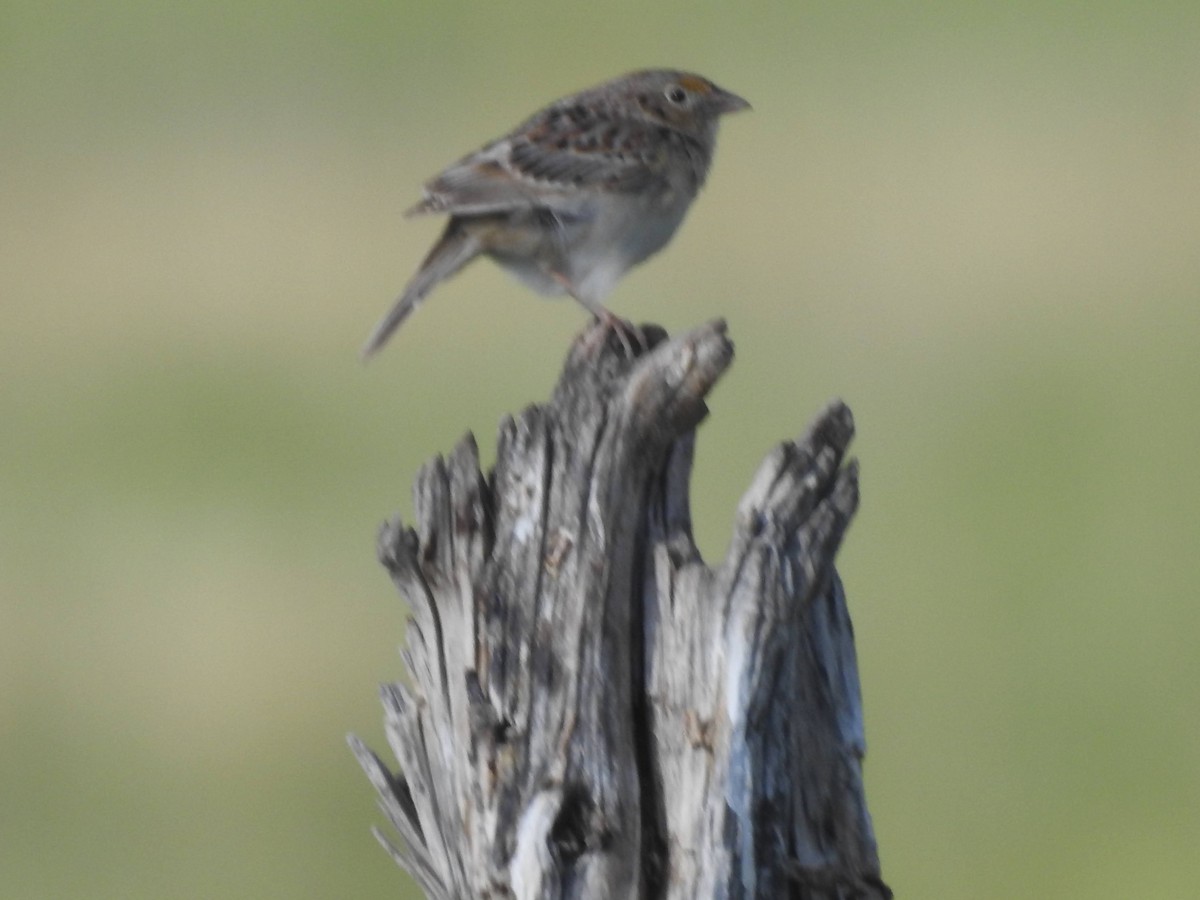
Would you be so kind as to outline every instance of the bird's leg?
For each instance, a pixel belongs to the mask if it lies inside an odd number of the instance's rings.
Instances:
[[[646,349],[642,336],[637,328],[630,322],[614,314],[601,303],[591,298],[585,298],[582,294],[577,293],[567,277],[559,272],[551,270],[550,274],[553,279],[558,282],[567,293],[594,316],[603,327],[594,333],[599,336],[594,346],[589,339],[587,348],[589,353],[594,352],[610,330],[616,333],[628,357],[633,358],[636,354],[634,350],[635,345],[642,350]]]

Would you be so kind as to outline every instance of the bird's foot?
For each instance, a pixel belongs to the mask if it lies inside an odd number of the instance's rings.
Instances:
[[[605,345],[610,333],[615,333],[627,357],[631,359],[646,351],[649,347],[644,335],[633,323],[618,316],[605,309],[596,314],[597,324],[584,335],[581,346],[589,355],[593,355]]]

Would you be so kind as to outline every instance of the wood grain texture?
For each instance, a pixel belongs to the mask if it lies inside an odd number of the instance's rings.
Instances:
[[[495,468],[484,476],[472,436],[424,467],[415,481],[414,528],[393,520],[380,531],[379,556],[411,610],[404,660],[412,682],[382,688],[387,737],[400,768],[396,775],[356,737],[350,740],[400,841],[377,836],[431,898],[886,898],[862,781],[864,734],[852,628],[833,560],[858,501],[856,467],[843,461],[854,428],[849,409],[836,402],[803,435],[772,450],[739,505],[731,547],[720,565],[706,566],[692,540],[688,496],[695,428],[706,414],[705,397],[734,357],[721,321],[670,340],[655,326],[645,328],[645,352],[629,359],[613,335],[591,331],[574,345],[550,402],[502,422]]]

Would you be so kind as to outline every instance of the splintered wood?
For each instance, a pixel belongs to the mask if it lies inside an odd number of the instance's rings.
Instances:
[[[472,436],[424,467],[415,481],[415,527],[392,521],[380,533],[379,556],[412,612],[403,656],[411,681],[382,688],[386,731],[400,771],[394,773],[356,737],[350,743],[380,796],[381,806],[400,840],[376,834],[432,900],[467,898],[884,898],[892,895],[883,882],[862,780],[864,730],[852,628],[834,557],[857,506],[857,472],[844,457],[854,429],[849,408],[834,402],[803,435],[770,451],[738,506],[730,548],[718,566],[707,566],[693,543],[688,496],[695,428],[707,413],[704,398],[734,358],[723,322],[714,322],[672,340],[652,325],[643,332],[644,353],[632,358],[613,335],[586,335],[574,346],[551,400],[502,422],[495,467],[483,476]]]

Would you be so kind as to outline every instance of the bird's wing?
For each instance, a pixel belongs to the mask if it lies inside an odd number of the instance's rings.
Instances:
[[[668,135],[660,134],[652,124],[631,119],[613,119],[612,112],[569,103],[549,107],[508,135],[457,162],[426,184],[424,198],[409,213],[448,212],[454,214],[477,215],[523,208],[567,208],[578,202],[578,190],[597,186],[616,193],[637,193],[662,180]]]

